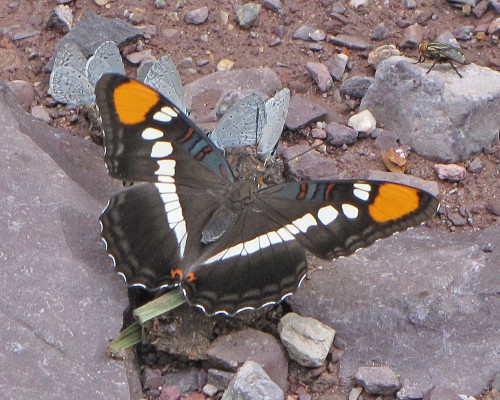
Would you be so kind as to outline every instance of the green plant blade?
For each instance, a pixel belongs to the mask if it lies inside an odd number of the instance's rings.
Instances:
[[[147,321],[155,317],[178,307],[186,302],[186,300],[182,294],[181,289],[175,289],[168,293],[159,297],[156,299],[138,308],[133,311],[134,316],[138,319],[139,323],[142,324]]]

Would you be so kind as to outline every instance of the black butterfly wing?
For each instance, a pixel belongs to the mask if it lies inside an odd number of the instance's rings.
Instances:
[[[166,99],[147,86],[120,75],[108,74],[99,79],[96,89],[97,102],[102,116],[104,130],[105,160],[111,175],[123,180],[149,182],[129,188],[114,196],[101,216],[102,236],[119,272],[124,276],[129,284],[153,289],[179,281],[188,265],[201,254],[203,245],[200,240],[204,227],[212,214],[220,205],[223,194],[234,178],[222,154],[213,144],[188,118]]]
[[[281,224],[268,214],[262,212],[260,201],[242,211],[231,227],[219,241],[204,253],[202,258],[192,265],[188,270],[190,278],[182,283],[182,287],[189,302],[210,315],[221,314],[233,315],[243,310],[254,309],[278,302],[295,291],[306,273],[307,263],[305,249]]]
[[[139,82],[117,74],[104,74],[96,86],[96,100],[103,121],[105,154],[105,160],[109,173],[116,178],[129,181],[144,182],[158,182],[160,176],[173,176],[192,186],[199,185],[204,186],[225,184],[234,181],[233,175],[223,155],[201,130],[180,110],[158,92]]]
[[[350,254],[359,248],[368,246],[378,239],[420,224],[434,215],[439,205],[437,199],[429,193],[410,186],[387,182],[344,180],[337,181],[317,181],[288,183],[264,189],[259,193],[265,204],[266,212],[285,225],[290,227],[291,233],[295,234],[300,243],[318,257],[329,259]]]
[[[288,183],[268,188],[260,191],[254,201],[244,209],[232,228],[203,258],[189,268],[191,280],[183,282],[182,287],[189,301],[209,314],[222,313],[231,315],[243,310],[255,308],[278,301],[295,291],[305,274],[306,270],[305,248],[320,257],[329,259],[349,254],[397,231],[421,224],[436,212],[438,203],[434,196],[413,187],[385,182],[344,181]]]

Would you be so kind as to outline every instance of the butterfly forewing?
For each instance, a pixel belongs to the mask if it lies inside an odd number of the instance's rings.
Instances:
[[[50,76],[49,82],[49,86],[51,90],[51,96],[56,100],[62,103],[74,106],[94,103],[95,99],[94,88],[84,74],[70,67],[58,67],[53,70]]]
[[[328,259],[350,254],[359,248],[367,246],[378,239],[423,223],[437,211],[438,203],[435,197],[426,192],[408,186],[386,182],[341,180],[343,181],[319,181],[287,183],[265,189],[260,192],[266,213],[287,227],[306,248],[317,256]]]
[[[110,74],[102,76],[96,87],[97,103],[102,117],[104,130],[105,160],[110,174],[119,179],[131,181],[146,181],[155,182],[168,177],[179,180],[183,175],[189,175],[182,183],[196,187],[209,187],[213,185],[223,185],[234,180],[232,173],[223,155],[207,137],[175,106],[160,94],[140,82],[131,80],[124,76]]]

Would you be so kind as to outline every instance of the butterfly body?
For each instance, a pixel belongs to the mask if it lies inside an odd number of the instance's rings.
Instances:
[[[305,276],[307,264],[306,250],[322,258],[332,258],[350,253],[396,231],[420,224],[435,213],[438,202],[432,195],[412,187],[384,182],[341,180],[284,183],[263,188],[253,179],[237,179],[221,151],[180,109],[153,89],[123,76],[111,74],[103,76],[96,86],[97,103],[103,119],[106,164],[111,175],[123,180],[142,182],[114,195],[101,217],[103,238],[118,270],[130,285],[143,287],[151,290],[180,285],[188,301],[208,314],[232,314],[274,303],[293,293]]]

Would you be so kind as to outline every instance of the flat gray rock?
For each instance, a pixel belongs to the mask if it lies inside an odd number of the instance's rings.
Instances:
[[[86,58],[92,55],[98,46],[106,41],[113,41],[120,47],[132,42],[142,36],[141,32],[138,29],[124,21],[116,18],[107,18],[91,13],[86,13],[69,33],[64,36],[56,45],[54,51],[53,56],[46,65],[45,70],[51,72],[54,60],[54,56],[62,45],[69,42],[76,43]]]
[[[318,266],[294,295],[288,301],[296,313],[318,319],[336,330],[336,343],[346,350],[340,360],[340,377],[344,383],[348,383],[360,366],[389,365],[399,377],[402,387],[398,393],[399,399],[420,398],[435,385],[445,383],[461,394],[476,396],[488,385],[498,371],[498,333],[500,329],[500,300],[498,296],[500,285],[498,266],[500,243],[500,226],[495,226],[480,232],[455,234],[423,228],[416,228],[379,241],[349,257],[331,261],[312,260],[312,264]],[[488,242],[494,245],[493,253],[483,252],[483,248]]]
[[[2,200],[0,234],[0,305],[1,343],[0,357],[4,366],[0,379],[2,398],[54,399],[59,398],[86,399],[100,397],[108,399],[127,399],[133,392],[127,378],[128,364],[109,359],[105,352],[108,342],[119,333],[122,323],[122,313],[127,303],[125,286],[114,270],[101,244],[98,217],[114,185],[108,177],[101,159],[102,150],[87,141],[73,137],[34,120],[17,105],[11,92],[0,81],[0,123],[3,129],[0,150],[0,169],[3,173],[0,195]],[[31,139],[30,135],[45,147],[40,147]]]
[[[407,144],[420,155],[430,159],[447,163],[463,161],[484,148],[492,145],[499,140],[498,128],[500,124],[500,73],[490,69],[472,64],[458,67],[464,78],[459,77],[449,64],[437,64],[430,73],[426,74],[431,64],[412,65],[409,60],[399,57],[392,57],[380,63],[377,69],[374,82],[369,88],[360,105],[360,110],[369,109],[384,128],[399,133],[402,144]]]

